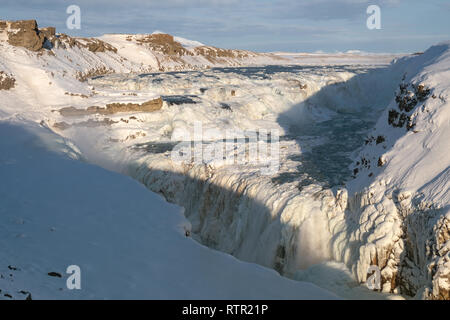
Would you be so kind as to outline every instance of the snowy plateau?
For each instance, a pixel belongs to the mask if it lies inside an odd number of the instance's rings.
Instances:
[[[162,33],[144,34],[108,34],[98,38],[73,37],[55,32],[54,28],[38,28],[36,21],[0,21],[0,299],[450,299],[450,42],[436,44],[423,53],[398,55],[351,52],[330,54],[286,53],[262,53],[218,48]],[[238,133],[262,130],[279,132],[279,168],[264,175],[260,163],[250,161],[234,164],[218,159],[196,163],[173,162],[172,152],[187,132],[193,136],[200,122],[203,130]],[[68,290],[66,269],[73,264],[81,268],[81,290]],[[374,266],[380,273],[380,288],[374,292],[365,287]],[[206,148],[215,141],[196,141]],[[233,154],[247,150],[232,150]]]

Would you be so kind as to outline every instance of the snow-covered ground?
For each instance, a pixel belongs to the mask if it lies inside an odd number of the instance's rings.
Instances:
[[[74,161],[69,164],[88,168],[113,179],[123,179],[125,197],[108,196],[108,189],[101,190],[105,200],[91,206],[106,205],[121,227],[129,222],[128,230],[109,227],[126,239],[114,253],[128,251],[124,246],[138,241],[139,231],[144,238],[145,220],[138,224],[145,206],[157,205],[171,217],[155,233],[156,238],[165,227],[174,232],[163,235],[172,241],[183,241],[206,254],[198,260],[229,259],[235,268],[257,269],[273,281],[273,287],[291,286],[302,298],[310,287],[286,279],[255,265],[248,265],[201,246],[191,239],[245,261],[272,268],[289,278],[313,282],[346,298],[395,298],[399,293],[420,298],[448,298],[449,229],[448,136],[450,132],[448,114],[450,44],[446,43],[432,47],[422,55],[407,56],[387,65],[394,56],[350,52],[343,54],[252,54],[241,58],[229,57],[220,61],[187,54],[180,60],[138,44],[148,38],[144,35],[105,35],[102,39],[117,48],[117,52],[92,52],[83,47],[53,48],[51,53],[38,54],[0,42],[0,70],[16,79],[14,88],[0,91],[2,102],[0,116],[9,130],[14,131],[9,122],[22,123],[13,127],[32,127],[34,134],[43,131],[28,121],[40,123],[73,143],[80,159],[130,176],[185,209],[186,222],[176,209],[147,192],[148,203],[141,198],[142,189],[129,179]],[[194,164],[172,162],[172,148],[189,133],[193,135],[200,121],[203,130],[236,133],[276,129],[280,135],[279,171],[262,175],[262,164],[251,162],[231,165],[221,159]],[[164,100],[162,108],[153,112],[89,113],[69,116],[58,110],[71,107],[83,110],[93,106],[102,107],[112,103],[142,103],[160,97]],[[358,284],[366,281],[370,264],[381,268],[383,294],[372,293]],[[118,220],[129,204],[129,198],[140,204],[131,220]],[[134,275],[119,268],[120,288],[132,287]],[[97,228],[104,222],[100,213],[74,224],[74,235],[87,219]],[[177,244],[164,253],[159,251],[162,265],[174,257],[169,250],[192,252]],[[156,267],[142,261],[144,257],[129,256],[139,267],[136,274]],[[212,292],[223,284],[218,282],[210,291],[196,291],[214,297],[241,297]],[[160,240],[150,245],[139,243],[137,252],[159,248]],[[219,68],[191,71],[154,73],[159,70],[196,69],[207,66]],[[149,212],[148,225],[166,215]],[[115,294],[92,290],[92,296],[119,297]],[[194,50],[198,44],[181,40],[187,50]],[[27,270],[51,268],[41,261]],[[92,269],[86,256],[79,254],[80,260]],[[314,286],[311,294],[328,296]],[[251,297],[256,291],[242,291],[242,297]],[[71,242],[66,233],[59,243]],[[91,205],[86,201],[82,205],[89,213]],[[135,187],[139,196],[128,195]],[[85,180],[81,174],[76,177],[80,184]],[[140,287],[130,291],[140,296]],[[260,290],[261,296],[270,298],[266,291]],[[290,289],[285,289],[286,297],[292,297]],[[127,232],[138,227],[131,237]],[[193,274],[192,285],[199,274]],[[42,199],[42,207],[50,205]],[[157,297],[149,292],[145,297]],[[53,210],[49,219],[55,219]],[[258,282],[256,277],[247,280]]]
[[[31,299],[335,299],[335,296],[311,284],[297,282],[281,277],[274,271],[252,264],[241,262],[230,256],[207,248],[185,235],[188,223],[182,213],[182,208],[169,204],[161,197],[146,190],[143,186],[129,178],[80,161],[78,151],[67,141],[40,125],[19,119],[0,122],[0,174],[2,182],[0,186],[0,281],[1,299],[25,299],[31,294]],[[66,267],[77,264],[81,269],[81,290],[69,290],[66,286]],[[61,277],[49,276],[48,273],[58,273]]]

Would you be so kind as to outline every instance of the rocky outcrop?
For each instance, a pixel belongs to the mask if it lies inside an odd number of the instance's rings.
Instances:
[[[389,110],[388,121],[389,125],[396,127],[404,127],[406,123],[406,127],[408,131],[415,128],[415,124],[412,118],[411,112],[419,103],[423,103],[428,97],[430,94],[430,88],[427,88],[423,85],[407,84],[403,83],[399,85],[399,90],[397,94],[395,99],[398,108]]]
[[[56,28],[54,27],[45,27],[47,28],[42,28],[38,30],[47,38],[50,38],[56,36]]]
[[[14,88],[16,80],[10,75],[2,71],[0,71],[0,90],[8,90],[12,88]]]
[[[157,51],[170,56],[174,56],[193,55],[190,51],[186,50],[179,42],[175,41],[173,36],[168,34],[150,34],[152,35],[138,36],[134,36],[134,40],[132,36],[130,36],[126,39],[129,41],[135,40],[138,44],[146,46],[153,50]]]
[[[105,42],[98,39],[90,38],[84,38],[80,39],[84,41],[84,43],[79,44],[82,46],[86,48],[90,51],[95,53],[102,52],[106,52],[108,51],[116,53],[117,49],[111,45]]]
[[[93,38],[77,38],[71,37],[65,34],[56,34],[56,30],[55,27],[47,27],[39,29],[36,20],[21,20],[19,21],[0,21],[0,33],[6,34],[6,38],[9,44],[14,46],[23,47],[31,51],[38,51],[44,48],[50,49],[54,47],[66,49],[75,47],[82,48],[86,48],[90,51],[95,53],[108,51],[116,53],[117,49],[111,45],[101,40]],[[46,40],[48,44],[46,47]]]
[[[114,103],[108,104],[104,107],[93,106],[86,109],[79,109],[72,107],[64,108],[59,110],[60,114],[65,117],[78,116],[83,116],[95,114],[105,115],[109,115],[117,113],[130,112],[153,112],[161,109],[163,104],[162,98],[158,98],[156,99],[150,100],[141,104],[135,103]]]
[[[78,38],[72,37],[62,33],[57,35],[54,32],[54,28],[50,27],[45,29],[46,38],[51,42],[53,47],[65,49],[70,48],[85,48],[92,52],[96,53],[101,52],[111,52],[116,53],[117,49],[113,46],[101,40],[93,38]]]
[[[36,20],[21,20],[12,22],[6,21],[2,21],[4,30],[6,29],[7,34],[8,38],[8,43],[14,46],[24,47],[25,48],[32,51],[37,51],[43,48],[45,40],[45,35],[39,32]]]

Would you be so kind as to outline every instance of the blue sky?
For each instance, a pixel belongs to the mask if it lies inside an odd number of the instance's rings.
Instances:
[[[450,40],[450,0],[260,0],[101,0],[1,0],[0,11],[0,19],[36,19],[40,26],[55,26],[58,32],[63,32],[71,35],[96,36],[106,33],[149,33],[158,30],[219,47],[248,49],[259,51],[289,51],[300,52],[361,50],[375,52],[412,52],[424,50],[432,44],[445,40]],[[372,4],[380,5],[381,11],[382,30],[369,30],[366,26],[366,8]],[[65,23],[68,16],[65,9],[72,4],[78,5],[81,9],[81,30],[68,30]]]

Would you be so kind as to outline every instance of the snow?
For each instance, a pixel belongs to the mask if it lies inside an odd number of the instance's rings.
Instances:
[[[449,166],[450,116],[448,100],[450,77],[450,43],[442,43],[428,49],[423,55],[399,60],[397,64],[403,67],[404,81],[409,94],[419,99],[411,111],[407,111],[415,125],[412,129],[393,127],[388,121],[390,110],[400,110],[395,99],[385,109],[370,136],[383,136],[385,140],[381,144],[369,143],[358,156],[357,160],[364,158],[372,162],[371,168],[361,167],[356,179],[347,184],[349,191],[354,194],[350,207],[356,223],[354,227],[344,232],[344,246],[350,241],[360,241],[366,237],[359,250],[359,255],[347,256],[344,260],[349,264],[354,264],[358,260],[355,271],[361,279],[365,278],[364,270],[373,258],[385,256],[387,251],[393,253],[382,258],[381,266],[387,278],[394,276],[398,272],[411,284],[407,287],[412,292],[416,291],[419,298],[445,298],[447,285],[444,280],[450,272],[450,267],[446,261],[448,236],[440,232],[448,226],[448,216],[450,200],[448,173]],[[422,101],[412,92],[421,85],[430,89],[429,95]],[[433,265],[439,265],[439,270],[430,277],[425,271]],[[400,256],[405,246],[410,249],[402,261]],[[387,283],[384,290],[394,290]],[[382,159],[383,165],[377,164],[378,159]],[[400,89],[396,94],[401,96]]]
[[[50,208],[61,206],[74,217],[73,235],[83,239],[81,223],[92,222],[91,235],[104,224],[112,232],[105,241],[84,239],[87,254],[98,255],[107,262],[97,262],[106,269],[118,262],[106,245],[118,237],[125,239],[114,252],[127,252],[126,243],[133,243],[141,254],[155,249],[161,266],[182,258],[161,274],[151,273],[143,286],[155,281],[158,294],[134,286],[147,271],[158,269],[144,258],[152,255],[120,257],[120,265],[93,282],[97,288],[80,293],[80,297],[117,297],[126,292],[133,297],[204,297],[292,297],[293,292],[301,297],[324,294],[322,290],[289,280],[253,263],[274,269],[289,278],[310,281],[345,298],[361,297],[375,298],[374,294],[357,285],[366,281],[368,267],[375,263],[382,271],[384,298],[398,298],[399,293],[422,298],[445,298],[448,272],[449,171],[449,115],[448,108],[450,52],[449,42],[431,48],[422,55],[407,56],[350,52],[332,54],[274,53],[212,63],[203,57],[186,57],[179,63],[127,40],[128,35],[106,35],[100,38],[116,47],[118,52],[92,53],[85,49],[53,49],[54,55],[36,55],[0,42],[0,68],[16,77],[18,87],[1,93],[0,117],[6,121],[22,118],[20,127],[33,127],[28,121],[44,124],[64,138],[63,147],[69,155],[130,176],[169,201],[184,207],[185,220],[176,206],[171,206],[130,179],[86,164],[52,155],[71,167],[61,171],[67,184],[89,182],[89,188],[79,188],[77,199],[101,199],[84,203],[79,212],[75,201],[53,205],[34,196],[29,196],[48,216],[40,227],[62,218]],[[172,161],[169,150],[186,134],[193,135],[194,124],[201,121],[204,130],[239,133],[246,130],[277,129],[283,138],[280,142],[280,171],[272,176],[262,175],[260,164],[248,163],[233,166],[219,159],[195,165],[181,165]],[[94,115],[77,118],[64,117],[56,111],[64,107],[85,108],[115,102],[144,102],[159,96],[166,100],[161,110],[150,113],[127,113],[108,115],[111,126],[86,127],[78,124],[88,120],[100,122],[106,117]],[[410,85],[431,87],[431,94],[408,113],[416,122],[414,130],[388,125],[389,111],[399,107],[394,97],[401,82]],[[64,260],[55,260],[49,256],[28,267],[25,259],[12,262],[34,275],[40,270],[43,277],[22,282],[44,287],[47,269],[56,268],[60,273],[71,258],[57,247]],[[41,193],[51,181],[52,192],[67,192],[50,179],[52,175],[49,167],[47,172],[32,181]],[[103,66],[113,74],[80,82],[75,79],[76,74]],[[216,279],[217,272],[198,264],[218,258],[211,262],[231,275]],[[188,263],[188,271],[204,267],[189,280],[182,277],[181,264]],[[38,172],[34,163],[23,158],[19,172]],[[74,252],[77,259],[97,276],[98,272],[82,253]],[[117,273],[119,292],[100,281]],[[18,207],[19,221],[35,221],[25,209]],[[76,244],[67,231],[58,243]],[[109,225],[91,205],[99,211],[111,211]],[[164,291],[164,283],[175,283],[180,281],[172,292]],[[174,105],[168,98],[180,97],[192,99]],[[43,297],[54,295],[54,287],[40,291]],[[62,122],[73,126],[63,131],[54,125]],[[88,171],[73,178],[67,173],[74,170]],[[159,246],[158,236],[168,241],[164,251]],[[193,237],[185,239],[181,225],[188,229]],[[188,72],[155,73],[162,70],[192,70]],[[35,229],[30,227],[16,234],[31,234]],[[192,239],[227,254],[204,248]],[[125,265],[140,265],[127,274]],[[204,281],[216,281],[208,292]],[[254,290],[243,278],[262,287]],[[5,167],[21,156],[4,160]],[[356,179],[350,179],[351,172],[357,167]],[[371,166],[363,165],[362,157],[371,161]],[[43,128],[34,128],[33,133],[41,135]],[[183,250],[200,260],[188,259]],[[245,276],[233,278],[238,269]],[[43,142],[61,138],[52,135]],[[157,212],[149,212],[150,206],[157,206]],[[91,184],[92,178],[98,175],[101,179]],[[127,207],[135,199],[130,214]],[[269,293],[270,286],[281,289]],[[229,67],[210,70],[203,67]],[[384,142],[374,142],[381,135]],[[67,142],[77,146],[67,149]],[[437,272],[428,273],[435,265]],[[15,198],[21,189],[18,183]],[[376,166],[379,158],[384,165]]]
[[[0,264],[2,298],[7,299],[4,293],[21,300],[31,293],[33,299],[315,299],[336,299],[334,295],[311,284],[289,280],[281,277],[275,272],[253,264],[243,263],[228,255],[207,248],[184,235],[188,224],[182,213],[182,208],[167,203],[160,196],[150,193],[141,185],[129,178],[80,161],[77,153],[62,139],[44,127],[22,120],[0,122],[0,136],[9,138],[0,140],[0,174],[2,181],[0,188],[0,215],[1,237]],[[68,290],[65,283],[67,276],[65,272],[68,265],[78,265],[81,269],[81,290]],[[59,272],[63,278],[52,278],[46,274],[52,272]]]

